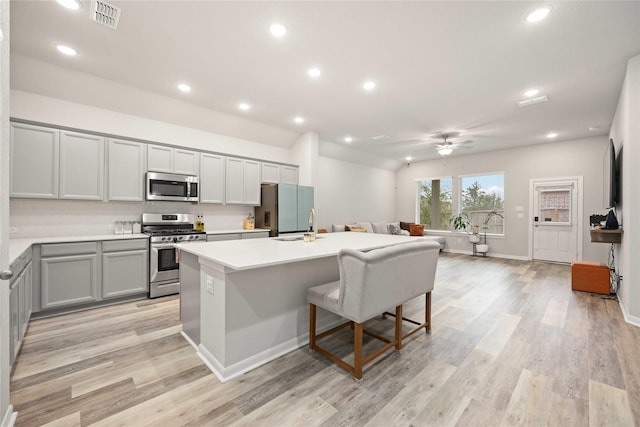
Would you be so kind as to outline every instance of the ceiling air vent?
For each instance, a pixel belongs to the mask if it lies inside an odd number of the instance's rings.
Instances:
[[[90,19],[98,23],[115,30],[117,27],[120,19],[121,9],[106,2],[99,0],[92,0],[91,2]]]
[[[532,98],[524,100],[517,102],[517,105],[521,107],[527,106],[542,102],[546,102],[548,100],[547,96],[540,96],[538,97]]]

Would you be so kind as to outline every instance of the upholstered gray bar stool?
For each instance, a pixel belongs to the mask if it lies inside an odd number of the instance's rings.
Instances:
[[[341,250],[337,256],[341,280],[309,288],[307,298],[310,305],[309,336],[309,348],[322,354],[354,375],[358,379],[362,379],[362,367],[393,347],[400,351],[404,339],[422,329],[430,331],[431,292],[434,286],[435,275],[440,246],[438,242],[419,240],[413,242],[401,244],[365,252],[348,249]],[[353,325],[354,335],[354,364],[350,365],[317,344],[317,340],[327,336],[349,325]],[[387,311],[391,307],[395,307],[395,331],[393,341],[363,330],[363,323]],[[347,318],[350,321],[316,335],[316,306]],[[425,322],[421,323],[402,318],[402,304],[422,294],[425,294]],[[365,357],[363,354],[363,332],[388,344]],[[402,336],[402,320],[408,320],[418,326]]]

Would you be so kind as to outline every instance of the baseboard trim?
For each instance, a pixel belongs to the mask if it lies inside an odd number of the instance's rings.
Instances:
[[[201,343],[197,348],[197,355],[217,377],[223,383],[261,366],[286,354],[308,344],[309,340],[309,334],[305,333],[266,350],[227,367],[223,366]],[[335,321],[323,326],[322,330],[327,330],[342,323],[344,320],[340,318]]]
[[[183,337],[194,349],[194,350],[198,351],[198,345],[183,331],[180,332]]]
[[[13,411],[13,407],[10,403],[5,414],[2,421],[1,427],[13,427],[15,423],[17,416],[18,413]]]
[[[636,326],[640,327],[640,318],[636,316],[633,316],[629,314],[627,309],[621,299],[618,296],[618,302],[622,312],[625,322],[633,325]]]
[[[525,261],[529,261],[529,258],[526,256],[520,256],[503,254],[493,253],[487,253],[486,257],[518,260]],[[451,253],[468,255],[473,256],[473,252],[472,251],[453,249],[445,249],[441,251]]]

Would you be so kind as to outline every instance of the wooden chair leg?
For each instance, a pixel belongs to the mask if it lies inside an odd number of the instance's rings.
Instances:
[[[354,323],[354,373],[355,378],[360,379],[362,378],[363,362],[363,325],[359,323]]]
[[[397,351],[401,350],[402,346],[402,315],[403,309],[402,305],[396,306],[395,323],[395,347]]]
[[[313,350],[315,346],[316,338],[316,306],[313,304],[309,304],[309,349]]]
[[[431,333],[431,292],[427,292],[426,295],[425,317],[425,321],[426,325],[425,328],[427,333]]]

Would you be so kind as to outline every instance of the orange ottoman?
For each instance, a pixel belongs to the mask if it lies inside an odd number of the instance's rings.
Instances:
[[[572,290],[575,290],[610,295],[610,269],[605,265],[591,262],[573,261],[571,267],[571,282]]]

